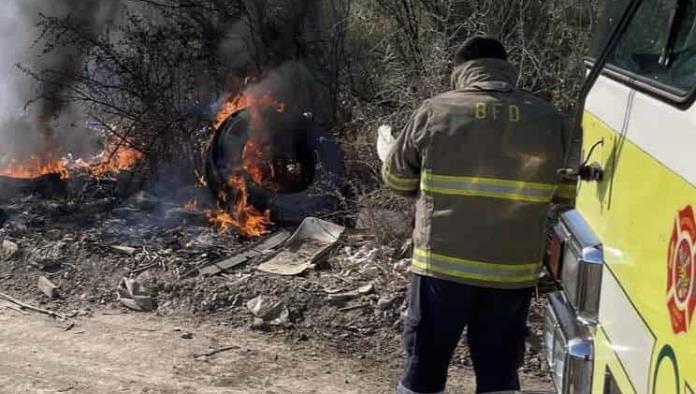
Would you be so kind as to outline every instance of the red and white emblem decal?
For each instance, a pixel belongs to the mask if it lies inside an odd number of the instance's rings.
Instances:
[[[675,334],[686,333],[691,327],[692,321],[696,307],[696,248],[696,220],[692,206],[688,206],[680,211],[675,221],[669,246],[668,259],[667,288],[668,301],[667,305],[670,313],[672,327]]]

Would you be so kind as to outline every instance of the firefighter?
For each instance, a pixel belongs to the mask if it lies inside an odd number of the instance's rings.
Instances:
[[[406,354],[405,371],[397,390],[400,394],[444,392],[450,359],[465,328],[479,393],[520,389],[518,371],[524,356],[527,317],[533,291],[541,269],[547,214],[559,187],[558,170],[564,167],[567,146],[562,117],[552,105],[516,87],[517,75],[502,44],[494,38],[479,36],[469,39],[456,51],[452,90],[425,101],[415,113],[396,141],[383,166],[382,177],[388,188],[401,194],[417,197],[412,272],[403,336]]]

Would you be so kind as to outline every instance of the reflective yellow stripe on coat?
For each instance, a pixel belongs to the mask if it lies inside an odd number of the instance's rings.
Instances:
[[[412,192],[418,190],[420,178],[411,178],[398,176],[393,174],[389,172],[384,168],[382,171],[382,177],[386,185],[393,190],[407,192]]]
[[[483,282],[507,284],[534,283],[537,279],[541,264],[540,263],[504,264],[483,262],[479,262],[437,254],[427,250],[416,248],[414,252],[412,264],[415,269],[447,276],[465,281],[472,280],[479,282]]]
[[[529,202],[551,202],[558,185],[489,178],[454,176],[434,174],[429,171],[424,171],[421,176],[421,188],[424,192],[434,194],[453,195],[473,197],[482,197]]]

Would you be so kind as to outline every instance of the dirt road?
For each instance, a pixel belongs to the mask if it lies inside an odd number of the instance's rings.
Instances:
[[[370,365],[358,359],[345,359],[310,344],[292,345],[266,335],[246,330],[232,330],[202,325],[191,327],[152,315],[138,314],[109,314],[99,311],[91,318],[78,321],[72,326],[35,315],[22,315],[14,311],[0,309],[0,393],[265,393],[392,393],[399,366]],[[470,372],[454,371],[449,393],[472,393]],[[198,355],[225,347],[233,348],[207,357]],[[526,389],[543,388],[543,383],[526,381]]]

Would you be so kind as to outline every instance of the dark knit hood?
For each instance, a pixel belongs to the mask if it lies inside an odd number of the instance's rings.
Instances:
[[[470,90],[468,89],[481,90],[509,91],[515,88],[518,75],[512,64],[505,60],[490,58],[484,58],[466,62],[455,68],[451,77],[452,88],[456,90]]]

